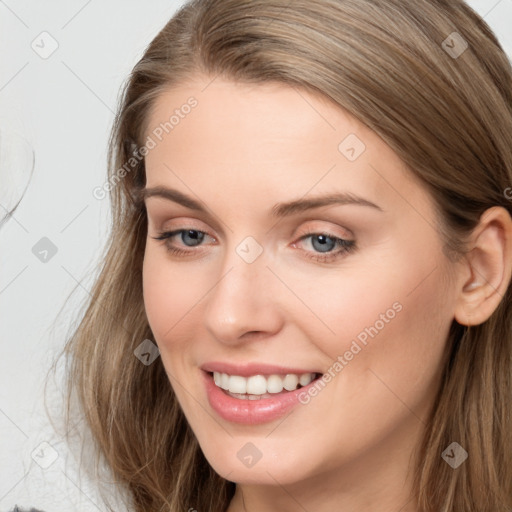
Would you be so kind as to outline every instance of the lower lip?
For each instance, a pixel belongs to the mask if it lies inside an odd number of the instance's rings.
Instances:
[[[248,425],[254,425],[269,422],[277,419],[283,416],[295,406],[300,404],[299,397],[300,393],[307,393],[309,387],[315,385],[316,379],[308,385],[290,392],[279,394],[272,398],[265,398],[254,400],[234,398],[228,395],[219,387],[214,383],[213,376],[206,372],[202,371],[204,377],[209,404],[216,413],[224,419],[231,422]]]

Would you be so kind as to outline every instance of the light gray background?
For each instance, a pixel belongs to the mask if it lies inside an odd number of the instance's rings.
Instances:
[[[60,349],[82,302],[87,299],[98,256],[103,246],[110,221],[108,199],[96,200],[91,191],[105,181],[106,144],[121,84],[147,45],[183,1],[179,0],[128,1],[70,0],[34,1],[0,0],[0,126],[9,128],[23,135],[35,149],[36,161],[33,179],[19,208],[0,232],[0,512],[9,511],[14,505],[39,507],[47,512],[67,510],[80,512],[104,510],[93,484],[77,474],[78,466],[62,437],[50,426],[43,403],[43,383],[50,363]],[[471,4],[494,29],[508,53],[512,56],[512,0],[471,0]],[[45,264],[35,257],[31,249],[42,237],[48,237],[57,247],[57,253]],[[47,59],[41,58],[31,47],[33,41],[39,41],[46,30],[58,44],[57,50]],[[69,302],[68,295],[76,285],[77,291]],[[59,395],[53,390],[54,401],[58,407]],[[53,385],[59,389],[58,379]],[[45,48],[51,44],[47,38]]]

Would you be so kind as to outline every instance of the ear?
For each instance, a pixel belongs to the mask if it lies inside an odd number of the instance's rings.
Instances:
[[[486,321],[496,309],[503,299],[511,280],[512,270],[512,218],[506,209],[502,207],[492,207],[483,213],[478,224],[473,231],[470,241],[470,249],[466,257],[465,269],[469,271],[470,278],[468,280],[466,271],[457,302],[455,312],[455,320],[462,325],[477,325]]]

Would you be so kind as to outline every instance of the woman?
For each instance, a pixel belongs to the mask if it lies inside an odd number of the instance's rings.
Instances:
[[[512,71],[506,56],[488,26],[462,1],[331,0],[200,0],[185,5],[152,41],[127,82],[111,138],[109,180],[94,194],[112,193],[113,223],[109,246],[85,316],[68,345],[70,394],[76,392],[99,452],[138,511],[169,510],[225,511],[352,510],[371,512],[507,512],[512,506],[512,442],[510,427],[512,334],[511,329],[512,205],[506,191],[512,182]]]

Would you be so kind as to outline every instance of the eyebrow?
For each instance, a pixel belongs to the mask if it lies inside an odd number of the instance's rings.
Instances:
[[[339,205],[356,205],[370,207],[382,212],[383,210],[380,206],[368,200],[354,194],[345,192],[338,192],[332,194],[305,199],[303,198],[284,203],[279,203],[273,206],[271,210],[274,217],[284,217],[310,210],[316,208],[338,204]],[[198,211],[207,214],[207,209],[198,201],[188,196],[177,190],[161,186],[149,188],[144,188],[141,192],[141,197],[143,201],[151,197],[160,197],[177,203],[190,209]]]

